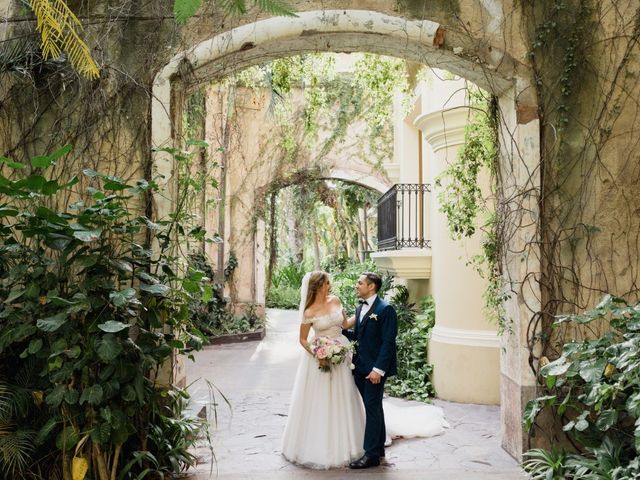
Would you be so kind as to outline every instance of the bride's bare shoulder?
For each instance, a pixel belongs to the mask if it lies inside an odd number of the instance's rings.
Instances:
[[[341,301],[339,297],[334,295],[330,295],[329,297],[329,301],[334,304],[341,306],[342,305]]]

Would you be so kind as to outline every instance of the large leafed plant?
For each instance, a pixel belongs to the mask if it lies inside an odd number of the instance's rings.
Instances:
[[[36,478],[78,480],[86,477],[101,480],[143,478],[149,474],[177,473],[196,460],[187,448],[194,442],[201,424],[179,418],[186,394],[171,385],[172,355],[198,347],[201,339],[189,326],[188,299],[202,293],[203,273],[182,268],[172,249],[172,232],[185,232],[180,226],[182,214],[176,211],[168,221],[155,223],[139,214],[140,196],[156,187],[145,179],[132,184],[88,169],[83,172],[91,186],[84,192],[73,192],[78,200],[63,211],[46,207],[52,197],[79,184],[76,178],[65,184],[45,178],[46,168],[70,149],[65,148],[49,156],[35,157],[29,167],[0,157],[5,172],[13,169],[11,179],[0,174],[0,477],[5,478]]]
[[[538,449],[531,450],[525,454],[525,468],[532,474],[532,478],[565,479],[605,478],[622,479],[640,477],[640,366],[640,303],[629,303],[621,298],[607,295],[596,308],[579,315],[566,315],[558,317],[555,328],[566,328],[576,333],[579,327],[587,330],[591,324],[606,323],[611,329],[600,337],[564,343],[561,356],[541,367],[540,372],[548,393],[528,403],[524,416],[525,426],[530,429],[537,423],[541,412],[549,413],[562,423],[562,429],[568,437],[551,439],[551,443],[566,445],[564,450],[556,447],[549,451]]]

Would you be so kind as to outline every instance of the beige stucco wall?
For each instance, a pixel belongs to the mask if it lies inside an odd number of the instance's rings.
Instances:
[[[289,182],[304,181],[307,175],[350,181],[383,191],[391,184],[384,171],[367,162],[368,152],[363,146],[368,145],[364,125],[359,120],[349,126],[344,141],[340,141],[325,155],[319,155],[319,148],[330,133],[321,127],[317,141],[309,144],[302,141],[301,125],[295,132],[296,137],[302,144],[294,159],[286,160],[279,144],[280,129],[270,110],[271,99],[265,89],[252,89],[238,88],[236,92],[235,110],[231,124],[231,142],[227,169],[225,211],[225,262],[232,251],[239,263],[226,290],[237,309],[242,310],[246,304],[257,304],[260,309],[264,308],[266,252],[264,233],[264,218],[268,190],[274,183],[285,187]],[[219,151],[223,137],[220,124],[226,113],[227,98],[226,89],[217,85],[208,87],[206,104],[207,118],[206,139],[209,144],[209,156],[212,161],[222,156]],[[218,231],[218,208],[212,208],[207,215],[207,230]],[[208,246],[208,254],[215,262],[220,247],[214,244]],[[292,102],[299,107],[302,103],[302,92],[294,89]]]

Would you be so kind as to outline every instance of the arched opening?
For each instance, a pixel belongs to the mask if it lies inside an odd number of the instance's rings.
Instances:
[[[539,132],[537,119],[518,108],[517,98],[527,89],[527,79],[506,71],[508,67],[501,60],[489,68],[441,47],[444,33],[438,24],[428,21],[412,21],[369,11],[341,10],[304,12],[294,19],[273,18],[242,26],[219,35],[177,55],[157,76],[154,85],[154,101],[152,107],[152,142],[155,147],[170,145],[181,135],[180,126],[173,116],[179,111],[187,93],[201,83],[274,58],[315,51],[355,52],[363,51],[394,56],[444,69],[470,80],[498,96],[501,109],[501,179],[505,189],[518,192],[529,191],[530,207],[526,212],[518,211],[515,215],[531,217],[528,222],[517,221],[511,241],[518,244],[523,238],[535,238],[536,197],[537,177],[530,174],[538,163]],[[528,321],[529,305],[539,297],[536,279],[507,264],[509,279],[527,298],[526,302],[514,297],[507,301],[505,307],[515,322],[514,334],[505,339],[502,360],[501,390],[503,443],[509,452],[518,455],[524,446],[520,416],[527,399],[533,394],[535,382],[521,354],[527,332],[519,326]],[[164,178],[164,185],[168,193],[155,199],[159,217],[169,211],[163,198],[171,198],[173,167],[170,157],[159,153],[154,160],[154,171]],[[527,261],[535,262],[533,255]]]

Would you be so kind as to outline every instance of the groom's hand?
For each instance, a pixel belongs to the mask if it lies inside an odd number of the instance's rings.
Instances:
[[[366,379],[368,379],[372,384],[376,384],[380,383],[381,379],[382,378],[380,374],[374,371],[372,371],[367,375]]]

